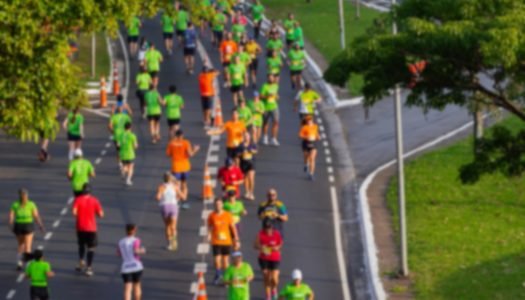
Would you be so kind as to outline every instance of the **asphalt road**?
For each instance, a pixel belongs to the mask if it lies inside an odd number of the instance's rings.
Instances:
[[[191,209],[181,212],[179,223],[179,250],[174,253],[164,249],[163,225],[153,196],[162,174],[171,166],[164,153],[167,140],[167,125],[162,119],[162,143],[151,145],[146,122],[134,117],[134,128],[139,140],[134,186],[127,189],[119,177],[113,146],[105,147],[109,141],[104,118],[86,113],[86,137],[84,147],[85,156],[93,162],[98,158],[102,160],[96,167],[97,177],[93,182],[95,196],[99,197],[106,212],[106,218],[99,221],[99,241],[94,264],[95,276],[89,279],[74,272],[77,261],[77,251],[73,218],[67,204],[70,194],[70,187],[65,175],[67,167],[65,135],[63,131],[50,149],[54,159],[42,165],[35,160],[36,145],[25,144],[3,137],[0,149],[0,198],[1,223],[6,224],[10,203],[16,199],[16,190],[21,186],[29,187],[31,197],[38,205],[51,236],[45,241],[42,234],[37,234],[36,245],[44,245],[46,255],[58,276],[49,282],[53,299],[116,299],[122,295],[122,283],[119,273],[120,261],[116,254],[116,242],[124,235],[123,225],[129,221],[139,224],[139,235],[148,251],[143,260],[146,269],[143,278],[144,299],[190,299],[190,285],[197,279],[193,269],[202,257],[195,252],[202,239],[199,235],[199,228],[202,224],[201,213],[203,205],[200,199],[202,176],[209,140],[202,127],[197,78],[184,73],[182,49],[178,48],[172,57],[166,57],[161,67],[159,91],[165,94],[169,85],[175,83],[186,102],[182,124],[186,136],[193,144],[199,144],[204,148],[193,158],[193,170],[189,180]],[[289,280],[292,269],[299,267],[303,270],[305,281],[311,285],[319,299],[342,299],[341,281],[339,277],[333,231],[327,168],[323,152],[320,151],[317,178],[314,183],[307,180],[302,170],[302,155],[297,135],[299,128],[298,116],[291,110],[294,94],[289,85],[288,70],[284,68],[281,78],[281,118],[280,147],[262,146],[257,157],[256,203],[245,203],[250,214],[243,219],[241,238],[245,259],[253,266],[257,277],[252,286],[252,299],[263,299],[261,275],[256,262],[257,254],[252,245],[261,223],[256,218],[256,204],[262,200],[268,187],[276,187],[279,197],[288,206],[290,221],[285,225],[286,237],[283,251],[282,282]],[[28,282],[17,283],[18,274],[14,269],[16,242],[5,226],[0,232],[0,297],[14,291],[12,299],[28,299]],[[145,21],[142,33],[163,51],[160,23],[156,20]],[[228,119],[232,106],[230,91],[222,90],[223,112]],[[211,47],[207,35],[203,43],[215,66],[219,66],[218,52]],[[225,299],[225,289],[208,286],[208,293],[211,299]],[[134,110],[138,112],[138,101],[133,97],[136,86],[132,83],[129,90],[129,101]],[[208,264],[207,282],[211,281],[213,272],[210,253],[205,257]],[[225,148],[221,140],[218,162],[222,162],[225,155]],[[131,77],[133,82],[138,66],[134,60],[131,64]],[[261,85],[266,70],[261,60],[259,75]],[[198,57],[197,70],[202,66]],[[252,89],[247,89],[245,94],[250,95]]]

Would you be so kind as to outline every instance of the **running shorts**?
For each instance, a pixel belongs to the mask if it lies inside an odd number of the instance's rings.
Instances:
[[[30,299],[33,300],[48,300],[49,298],[49,294],[48,289],[47,287],[43,287],[31,286],[30,289]]]
[[[242,89],[242,85],[232,85],[230,88],[230,90],[232,93],[236,93],[241,91]]]
[[[269,270],[273,271],[274,270],[278,270],[280,265],[280,261],[272,261],[266,260],[259,258],[258,260],[260,268],[263,270]]]
[[[248,173],[250,171],[255,170],[255,161],[253,160],[241,160],[240,165],[241,170],[243,173],[244,174]]]
[[[239,145],[238,147],[227,147],[227,157],[234,159],[240,156],[242,151],[242,150]]]
[[[302,74],[302,70],[290,70],[290,75],[293,76],[300,75]]]
[[[188,172],[184,172],[180,173],[173,173],[173,175],[177,180],[182,181],[187,181],[188,177]]]
[[[67,135],[68,142],[69,141],[81,141],[82,139],[83,138],[79,135],[72,134],[68,132]]]
[[[180,123],[180,118],[178,119],[167,119],[168,126],[170,127],[175,125],[179,125]]]
[[[184,56],[194,56],[195,54],[195,48],[191,47],[184,47],[183,52]]]
[[[213,31],[213,33],[215,37],[217,44],[220,44],[223,39],[223,31]]]
[[[258,60],[256,57],[254,60],[253,58],[249,66],[249,70],[253,71],[257,71],[258,69]]]
[[[315,149],[316,149],[316,145],[315,141],[302,140],[302,147],[303,151],[309,152]]]
[[[126,283],[139,283],[141,280],[142,272],[144,271],[136,271],[138,272],[126,273],[122,273],[122,278],[125,284]]]
[[[98,245],[98,241],[97,234],[96,232],[77,231],[77,241],[78,245],[85,245],[89,248],[93,248],[97,246]]]
[[[169,32],[163,32],[163,38],[166,39],[172,39],[173,37],[173,33]]]
[[[177,28],[176,33],[176,35],[179,37],[183,37],[185,32],[185,30],[178,30]]]
[[[201,102],[203,111],[204,110],[210,110],[212,108],[213,100],[213,96],[201,96]]]
[[[152,79],[157,77],[158,76],[158,72],[160,71],[157,70],[155,71],[149,71],[150,76]]]
[[[128,36],[128,43],[137,43],[138,41],[139,36]]]
[[[171,204],[164,204],[160,206],[161,210],[161,214],[163,218],[177,217],[179,212],[179,209],[177,204],[173,204],[169,203]]]
[[[34,232],[34,223],[14,223],[13,232],[16,236],[26,235],[30,234]]]
[[[212,250],[213,256],[217,256],[221,255],[222,256],[226,256],[230,255],[232,246],[226,245],[212,245]]]
[[[276,110],[264,112],[263,119],[264,124],[266,124],[271,121],[276,122],[278,122],[280,118],[279,108],[278,110],[278,108],[274,109]]]
[[[157,115],[149,115],[147,116],[148,120],[150,120],[159,121],[161,117],[160,114],[155,114]]]

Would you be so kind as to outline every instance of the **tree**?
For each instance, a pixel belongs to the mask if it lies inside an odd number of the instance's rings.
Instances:
[[[442,109],[451,104],[469,107],[496,106],[505,110],[525,121],[525,113],[523,109],[525,88],[525,2],[521,0],[437,0],[433,1],[419,0],[405,0],[402,4],[394,8],[388,19],[390,24],[395,18],[400,30],[398,35],[392,35],[389,26],[384,26],[385,22],[378,22],[368,35],[360,38],[332,61],[324,76],[328,82],[343,86],[352,74],[363,74],[365,83],[363,89],[365,106],[370,106],[387,94],[397,83],[411,90],[405,103],[425,108]],[[423,61],[426,65],[424,71],[418,74],[416,83],[408,67],[412,64]]]

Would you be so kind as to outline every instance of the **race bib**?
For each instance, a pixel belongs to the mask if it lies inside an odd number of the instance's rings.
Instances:
[[[272,247],[264,246],[263,245],[262,250],[263,254],[268,255],[269,255],[273,252]]]
[[[219,232],[217,236],[217,239],[222,241],[227,240],[227,235],[223,232]]]
[[[309,135],[308,138],[309,141],[315,141],[316,140],[316,136],[314,135]]]
[[[270,103],[276,103],[276,97],[272,95],[273,96],[268,96],[267,100],[269,104]]]

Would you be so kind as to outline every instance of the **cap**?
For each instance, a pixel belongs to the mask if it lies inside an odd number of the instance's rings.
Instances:
[[[83,153],[81,149],[79,148],[74,151],[74,156],[77,157],[82,157],[83,155]]]
[[[242,257],[242,252],[238,251],[234,251],[231,255],[231,257]]]
[[[292,273],[292,275],[291,275],[293,280],[302,280],[303,275],[302,274],[301,270],[297,269],[294,269]]]

